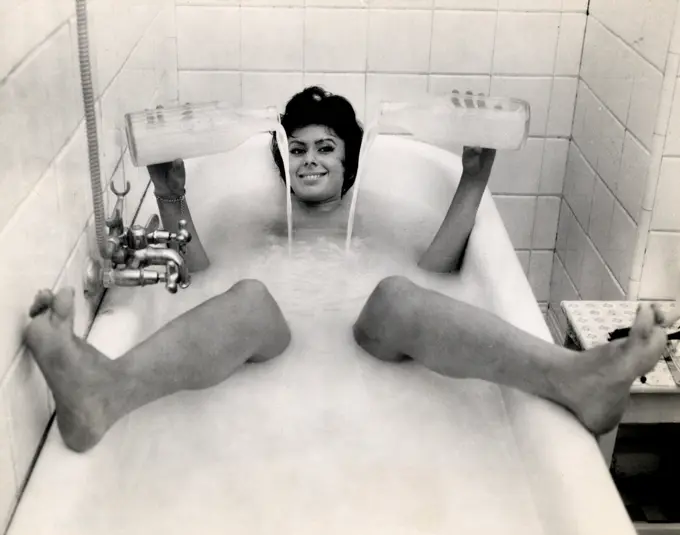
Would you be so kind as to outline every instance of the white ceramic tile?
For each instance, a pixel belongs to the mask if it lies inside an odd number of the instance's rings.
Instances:
[[[434,8],[455,9],[486,10],[496,10],[498,7],[498,0],[434,0]]]
[[[680,231],[680,158],[670,157],[665,157],[662,161],[659,179],[657,187],[652,219],[652,230],[665,230]]]
[[[20,5],[24,0],[4,0],[0,5],[0,17],[3,17]]]
[[[243,8],[241,10],[241,69],[276,70],[301,70],[303,66],[304,9],[294,8]]]
[[[617,181],[622,157],[625,128],[607,109],[603,109],[600,114],[599,121],[599,128],[596,141],[598,154],[595,168],[605,182],[612,188]]]
[[[241,105],[241,73],[237,72],[199,71],[179,71],[178,76],[179,98],[181,103],[190,102],[200,102],[216,100],[227,102],[237,106]]]
[[[162,75],[160,55],[162,51],[161,47],[165,32],[161,25],[165,18],[158,14],[153,20],[144,33],[139,41],[131,52],[125,64],[127,68],[137,71],[144,71],[152,72],[155,87],[159,84]]]
[[[517,250],[516,253],[518,259],[523,269],[526,276],[529,277],[529,269],[530,263],[531,251],[525,250]]]
[[[557,232],[559,211],[560,211],[560,197],[542,196],[537,198],[536,214],[535,219],[532,242],[532,249],[552,249],[555,247]]]
[[[568,75],[577,76],[580,69],[587,17],[585,13],[563,13],[561,19],[557,48],[555,63],[555,75]]]
[[[125,149],[127,142],[124,132],[124,114],[129,111],[139,111],[139,107],[125,106],[125,99],[138,93],[126,91],[132,82],[130,75],[119,75],[110,85],[99,101],[98,112],[101,119],[98,124],[98,138],[99,142],[101,175],[103,181],[109,180]]]
[[[591,0],[590,5],[590,13],[597,21],[605,26],[621,38],[625,43],[630,44],[636,39],[641,36],[639,34],[641,27],[640,20],[644,11],[646,2],[637,2],[633,0],[625,0],[621,1],[613,0]]]
[[[582,151],[588,145],[590,141],[587,130],[587,122],[588,110],[592,103],[593,98],[591,92],[583,81],[579,80],[574,116],[572,127],[572,142],[578,144]]]
[[[644,17],[639,20],[642,25],[640,32],[632,42],[634,48],[655,65],[660,71],[664,69],[674,23],[677,6],[677,0],[657,0],[653,2],[639,4],[645,8]]]
[[[305,0],[241,0],[241,5],[245,7],[296,7],[303,7],[305,4]]]
[[[368,0],[369,7],[374,8],[400,8],[423,9],[430,9],[433,5],[433,0]]]
[[[626,300],[626,290],[620,285],[606,265],[604,267],[604,274],[601,287],[600,299],[608,301]]]
[[[368,73],[366,80],[366,122],[369,123],[378,114],[380,102],[392,100],[397,101],[406,101],[415,97],[419,97],[427,93],[427,75],[387,74],[372,74]]]
[[[529,272],[529,280],[535,297],[537,301],[548,301],[550,294],[550,282],[554,255],[553,251],[538,251],[534,250],[531,253]]]
[[[238,69],[240,65],[241,32],[240,11],[237,7],[199,7],[177,6],[177,31],[178,69]]]
[[[125,134],[124,119],[125,114],[129,112],[135,112],[149,108],[158,89],[153,68],[137,68],[133,61],[128,61],[110,85],[100,100],[101,112],[101,126],[99,130],[100,150],[102,157],[102,178],[108,180],[126,148],[127,142]]]
[[[0,89],[0,141],[4,147],[10,147],[0,159],[0,229],[4,226],[17,208],[30,192],[76,127],[83,113],[80,91],[71,55],[71,40],[68,26],[63,26],[38,52],[25,62]]]
[[[563,0],[562,7],[563,11],[573,11],[585,13],[587,11],[588,7],[589,0]]]
[[[244,72],[242,75],[242,83],[243,107],[277,106],[282,113],[286,104],[294,94],[303,89],[303,78],[302,73],[250,73]]]
[[[637,223],[644,193],[647,176],[651,162],[650,153],[627,131],[624,143],[620,170],[618,174],[618,179],[615,192],[619,200],[623,206]]]
[[[556,194],[561,195],[563,192],[563,187],[566,170],[567,157],[570,143],[568,139],[557,139],[547,138],[545,142],[539,187],[539,193],[544,194]]]
[[[578,84],[578,78],[574,77],[555,77],[553,81],[546,131],[546,135],[551,136],[559,136],[568,137],[571,135]]]
[[[28,311],[35,293],[41,288],[51,288],[64,264],[68,253],[61,224],[53,224],[62,221],[58,206],[56,180],[51,170],[37,185],[0,234],[0,240],[3,250],[13,252],[0,263],[0,279],[6,287],[0,307],[0,321],[3,326],[4,336],[0,337],[0,377],[8,369],[9,361],[17,352],[21,344],[21,334],[28,320]]]
[[[574,213],[577,219],[585,229],[588,227],[589,221],[591,214],[591,207],[593,199],[593,190],[596,178],[596,174],[586,161],[576,145],[572,144],[568,154],[564,188],[564,197]]]
[[[635,52],[603,26],[593,19],[588,25],[585,38],[581,72],[581,76],[597,97],[603,101],[620,121],[625,123],[630,105],[633,86],[633,75],[631,68],[635,61]]]
[[[305,73],[304,78],[304,86],[319,85],[329,91],[347,98],[355,109],[356,114],[360,121],[364,121],[365,107],[365,99],[366,75],[362,73]]]
[[[470,91],[476,94],[489,94],[490,88],[490,76],[467,76],[445,75],[430,75],[428,91],[433,94],[440,95],[445,94],[449,94],[455,89],[462,93]]]
[[[636,60],[631,66],[633,70],[633,81],[631,99],[626,125],[647,148],[651,149],[654,130],[656,122],[663,80],[663,75],[648,62],[636,56]]]
[[[554,74],[555,55],[559,30],[560,14],[552,13],[518,13],[498,12],[498,24],[494,48],[493,72],[499,74],[536,75],[543,75]]]
[[[499,4],[498,5],[500,11],[521,11],[525,12],[536,11],[560,11],[562,4],[562,0],[498,0]]]
[[[537,138],[529,138],[522,149],[515,151],[497,151],[489,183],[489,189],[495,194],[502,193],[525,194],[536,194],[539,189],[544,140]]]
[[[530,196],[505,196],[495,195],[494,200],[512,243],[515,249],[529,249],[531,246],[532,233],[536,203],[536,197]]]
[[[132,163],[129,151],[126,151],[123,157],[120,168],[120,179],[116,176],[112,177],[116,184],[116,189],[124,188],[126,181],[130,183],[130,192],[124,197],[125,205],[124,218],[126,226],[133,223],[132,219],[140,204],[150,178],[145,167],[135,167]],[[140,222],[141,225],[146,222]]]
[[[588,233],[595,245],[602,255],[604,255],[604,251],[608,244],[610,230],[615,199],[602,180],[597,178],[594,185],[592,207],[592,211],[588,228]]]
[[[367,10],[355,9],[307,9],[305,17],[304,55],[304,68],[308,71],[364,71],[366,66],[368,14]]]
[[[601,299],[602,285],[607,272],[604,262],[596,250],[591,240],[586,240],[583,258],[583,263],[579,279],[575,283],[582,299],[591,300],[596,300]]]
[[[676,10],[674,26],[672,33],[670,42],[669,47],[669,52],[676,54],[680,53],[680,10]]]
[[[637,232],[637,227],[635,223],[624,210],[620,203],[614,202],[611,225],[606,248],[601,252],[604,258],[619,282],[623,286],[627,284],[631,269],[633,251],[635,244]]]
[[[560,301],[578,300],[579,296],[577,291],[569,277],[563,265],[557,257],[554,258],[553,271],[550,288],[550,307],[554,312],[560,326],[561,332],[566,332],[567,326],[566,318],[560,307]]]
[[[496,12],[477,12],[439,11],[435,10],[433,22],[430,71],[434,73],[471,74],[489,74],[491,71],[497,16]]]
[[[66,244],[70,246],[74,245],[84,228],[86,222],[93,210],[89,164],[87,156],[87,142],[84,121],[63,151],[58,155],[54,165],[55,178],[57,183],[60,212],[62,216],[61,222]]]
[[[95,91],[100,96],[106,89],[120,69],[153,18],[157,6],[132,2],[121,2],[101,1],[88,4],[89,33],[91,37],[91,49],[95,70]],[[76,33],[75,23],[72,19],[72,32]]]
[[[241,4],[241,0],[176,0],[176,5],[179,6],[204,6],[208,5],[231,6],[237,6]]]
[[[9,406],[13,456],[17,481],[21,484],[25,479],[49,419],[47,396],[47,385],[40,370],[29,351],[25,350],[21,354],[9,372],[7,379],[6,394]]]
[[[65,286],[74,288],[75,305],[74,332],[79,337],[85,337],[97,307],[97,299],[89,299],[84,296],[83,277],[89,256],[97,252],[96,236],[94,228],[94,219],[92,215],[86,224],[87,228],[82,231],[73,250],[70,255],[54,289],[55,293]],[[52,405],[52,399],[48,399],[48,405]],[[47,397],[51,398],[49,392]]]
[[[0,81],[19,64],[21,60],[44,40],[75,11],[75,3],[68,0],[25,0],[4,11],[0,6],[0,51]]]
[[[0,381],[0,481],[3,483],[0,486],[0,529],[4,530],[6,522],[9,520],[9,515],[14,504],[17,488],[14,465],[13,461],[10,441],[9,414],[9,405],[6,394],[7,388],[7,381]]]
[[[362,8],[368,6],[368,0],[306,0],[306,7],[353,7]]]
[[[555,246],[556,252],[564,262],[566,256],[566,247],[569,234],[572,225],[577,224],[577,223],[571,210],[563,198],[560,204],[560,209],[558,223],[557,237]]]
[[[675,87],[667,133],[665,141],[664,151],[664,155],[680,156],[680,79],[676,79]]]
[[[432,24],[432,12],[421,10],[370,10],[368,38],[368,54],[367,65],[369,71],[382,72],[427,72],[429,65],[429,59]],[[398,39],[393,38],[398,35]]]
[[[491,95],[498,96],[519,98],[528,102],[530,106],[530,117],[531,115],[529,134],[533,136],[545,136],[548,117],[548,108],[550,103],[552,83],[552,78],[542,77],[517,77],[493,76],[491,80]]]
[[[581,276],[583,265],[583,261],[588,239],[581,225],[576,220],[572,220],[568,232],[564,255],[564,265],[566,270],[570,277],[574,282],[579,280]]]
[[[680,299],[680,233],[672,232],[651,232],[648,239],[640,288],[640,299]]]

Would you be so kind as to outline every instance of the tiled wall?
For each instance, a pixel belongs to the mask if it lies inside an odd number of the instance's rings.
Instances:
[[[680,299],[680,81],[678,77],[678,65],[680,61],[680,7],[676,15],[675,26],[670,46],[666,71],[666,90],[668,94],[663,101],[669,104],[660,118],[660,128],[668,127],[659,140],[660,166],[652,170],[656,188],[650,188],[649,205],[652,211],[649,222],[649,231],[642,238],[646,238],[642,263],[637,271],[634,288],[641,299]]]
[[[677,76],[677,63],[672,76],[668,76],[668,55],[677,9],[677,0],[658,0],[649,2],[609,0],[591,0],[578,85],[578,93],[561,206],[555,259],[550,291],[550,308],[563,330],[566,324],[558,306],[561,300],[578,299],[612,299],[661,297],[649,290],[667,285],[660,277],[659,260],[674,238],[678,251],[677,236],[652,231],[647,248],[648,227],[650,218],[660,230],[680,230],[680,219],[676,218],[670,194],[678,192],[677,175],[672,176],[672,159],[664,159],[659,194],[655,206],[653,200],[662,148],[665,140],[668,111],[662,89]],[[645,249],[647,253],[644,292],[638,293]],[[669,224],[674,221],[674,227],[658,227]]]
[[[521,152],[499,154],[490,185],[500,212],[539,301],[547,302],[560,203],[574,107],[588,0],[240,0],[176,0],[180,100],[184,102],[218,99],[247,106],[276,105],[282,108],[293,93],[310,84],[320,84],[349,98],[364,121],[372,118],[380,99],[406,99],[423,92],[441,93],[456,89],[525,98],[532,106],[531,140]]]
[[[84,300],[81,279],[92,238],[92,207],[78,58],[74,0],[11,0],[0,3],[0,167],[0,246],[4,252],[0,268],[0,279],[5,287],[0,304],[0,464],[0,532],[4,530],[54,405],[40,372],[21,344],[21,331],[28,321],[27,310],[37,289],[70,285],[76,287],[76,333],[83,334],[89,325],[95,303]],[[176,49],[173,0],[99,0],[88,2],[93,65],[95,77],[103,181],[106,185],[113,176],[120,185],[124,177],[131,181],[130,206],[137,204],[144,189],[144,175],[137,173],[124,153],[120,131],[122,112],[142,108],[158,101],[176,101]]]

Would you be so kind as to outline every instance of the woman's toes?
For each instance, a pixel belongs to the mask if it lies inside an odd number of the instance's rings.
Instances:
[[[57,316],[60,322],[67,321],[69,325],[73,323],[74,309],[74,289],[71,287],[65,287],[60,290],[55,297],[52,305],[52,309]]]
[[[629,340],[647,340],[651,334],[652,330],[655,325],[655,313],[652,307],[648,304],[644,303],[639,305],[636,317],[633,325],[630,331]]]
[[[54,296],[51,291],[47,289],[43,289],[38,292],[35,297],[34,301],[29,310],[29,316],[33,318],[39,315],[49,308],[50,308],[54,299]]]
[[[676,324],[680,319],[680,310],[674,312],[662,313],[662,319],[659,325],[663,327],[669,328]]]

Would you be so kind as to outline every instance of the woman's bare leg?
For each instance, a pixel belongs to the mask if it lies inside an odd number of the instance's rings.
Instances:
[[[245,362],[267,360],[283,352],[290,342],[290,331],[278,306],[263,284],[254,280],[243,280],[226,292],[207,301],[170,322],[149,338],[115,361],[108,358],[73,333],[73,289],[63,289],[56,296],[49,291],[43,291],[38,294],[30,312],[33,318],[25,333],[25,340],[54,394],[59,429],[67,446],[76,451],[85,451],[94,446],[117,420],[135,409],[160,398],[182,390],[207,388],[222,382]]]
[[[667,322],[656,308],[648,305],[640,308],[634,325],[627,339],[615,341],[585,352],[576,352],[542,340],[506,322],[494,314],[419,286],[402,277],[391,277],[382,281],[370,296],[354,326],[354,337],[361,347],[378,358],[394,361],[410,357],[439,374],[457,378],[476,378],[516,388],[556,402],[570,409],[592,433],[601,434],[613,428],[622,417],[633,381],[653,368],[661,355],[667,339],[662,326]]]

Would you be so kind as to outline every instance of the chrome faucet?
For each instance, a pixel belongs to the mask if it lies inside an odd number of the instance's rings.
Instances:
[[[122,217],[122,205],[124,197],[131,189],[128,181],[123,192],[117,191],[112,181],[110,186],[117,198],[112,216],[105,221],[108,228],[107,251],[103,267],[99,261],[91,260],[85,279],[85,293],[94,296],[102,287],[107,288],[114,286],[142,286],[164,282],[169,292],[176,293],[179,287],[186,288],[191,283],[190,275],[183,256],[186,251],[186,246],[191,240],[191,233],[186,229],[186,220],[180,220],[178,232],[159,230],[160,222],[158,215],[152,215],[145,226],[135,225],[125,228]],[[150,266],[164,266],[164,270],[154,269]],[[177,250],[172,248],[176,244]]]

